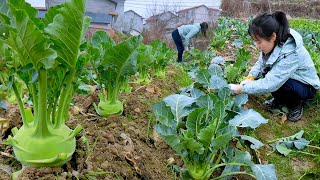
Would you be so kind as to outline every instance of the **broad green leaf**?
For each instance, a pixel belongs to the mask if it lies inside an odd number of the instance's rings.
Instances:
[[[285,144],[283,144],[277,143],[276,145],[276,149],[277,151],[285,156],[287,156],[292,150],[287,148]]]
[[[302,129],[301,131],[291,136],[282,138],[278,140],[278,141],[271,144],[271,146],[275,149],[279,151],[280,153],[285,154],[282,152],[280,152],[282,149],[283,149],[282,146],[290,150],[293,150],[295,148],[300,149],[298,150],[305,148],[310,142],[303,138],[302,137],[302,136],[304,132]],[[280,148],[279,146],[280,144],[281,146]],[[277,149],[280,149],[280,151],[279,150]]]
[[[206,113],[206,109],[204,108],[198,108],[190,113],[187,118],[186,126],[188,130],[192,131],[193,133],[197,135],[200,131],[200,130],[206,126],[205,117],[204,117]]]
[[[254,129],[263,124],[267,123],[268,121],[264,118],[257,112],[251,109],[249,110],[243,110],[240,114],[236,116],[231,120],[229,122],[230,125],[240,127],[249,127]]]
[[[90,26],[91,20],[91,18],[87,16],[85,16],[84,19],[83,23],[82,32],[81,39],[85,39],[84,38]]]
[[[189,151],[193,153],[195,152],[199,154],[203,154],[204,150],[205,150],[201,143],[197,142],[195,139],[191,138],[182,138],[181,143],[184,144],[184,149],[188,149]]]
[[[75,69],[77,60],[79,55],[79,49],[81,42],[81,38],[83,33],[82,30],[84,22],[85,1],[77,1],[67,0],[64,6],[58,9],[59,13],[53,18],[53,22],[48,25],[45,29],[45,31],[51,38],[53,43],[53,49],[57,52],[59,57],[61,57],[65,65],[69,66],[71,69]],[[65,27],[73,27],[72,29]]]
[[[208,110],[209,110],[213,109],[214,105],[214,101],[213,100],[209,94],[201,96],[197,99],[196,103],[199,107],[206,108]]]
[[[199,99],[198,98],[205,95],[206,94],[202,91],[194,87],[194,83],[192,83],[192,84],[184,88],[183,87],[180,91],[182,92],[179,94],[189,96],[195,99]]]
[[[211,76],[214,75],[221,77],[223,76],[223,71],[221,67],[219,65],[215,64],[211,64],[208,69],[208,71]]]
[[[218,97],[224,102],[228,102],[228,100],[231,95],[231,91],[228,87],[225,87],[221,88],[218,92]]]
[[[219,135],[211,140],[211,147],[215,150],[223,149],[227,147],[226,146],[230,143],[228,142],[232,139],[234,132],[235,134],[235,129],[232,130],[224,134]]]
[[[300,150],[306,147],[309,143],[309,141],[305,140],[307,139],[302,138],[300,139],[299,139],[293,142],[296,148]]]
[[[269,164],[264,165],[260,164],[252,164],[251,167],[252,170],[257,179],[258,180],[277,180],[276,174],[274,166],[275,165]]]
[[[211,75],[210,81],[210,85],[209,87],[213,89],[218,89],[218,90],[228,86],[227,82],[222,78],[218,76],[214,75],[212,77]]]
[[[232,45],[236,47],[237,48],[241,48],[243,46],[243,42],[242,39],[238,38],[236,39],[232,42]]]
[[[9,17],[5,15],[0,13],[0,22],[2,25],[5,24],[9,25],[10,23],[10,18]],[[2,36],[2,33],[1,34]]]
[[[213,111],[211,112],[212,118],[218,120],[216,121],[221,122],[226,116],[227,115],[225,111],[225,106],[223,102],[222,101],[218,101],[214,103],[216,104],[215,105]]]
[[[155,128],[156,132],[157,131],[167,144],[179,154],[181,154],[182,150],[184,149],[183,145],[180,140],[179,136],[176,134],[175,130],[172,129],[163,125],[156,124],[154,128]]]
[[[188,115],[191,111],[191,110],[186,107],[190,107],[195,101],[195,99],[184,95],[180,95],[177,94],[168,96],[163,100],[166,104],[166,105],[170,107],[172,112],[174,114],[175,120],[177,121],[177,125],[180,122],[182,118]]]
[[[190,92],[192,98],[197,99],[202,96],[206,94],[202,91],[196,88],[192,88]]]
[[[57,14],[59,13],[59,9],[63,7],[63,4],[59,4],[61,5],[57,5],[49,8],[44,17],[42,20],[42,21],[46,26],[51,23],[52,23],[54,18],[56,15]]]
[[[12,18],[12,14],[9,9],[9,7],[7,1],[8,0],[4,0],[0,1],[0,12],[3,19],[4,17],[4,21],[7,22],[8,22],[8,19],[9,21],[8,25],[10,22],[10,18]]]
[[[41,20],[37,18],[38,10],[33,7],[28,3],[25,2],[25,0],[8,0],[8,3],[12,6],[10,7],[11,11],[15,11],[11,9],[13,8],[17,10],[24,10],[28,15],[29,19],[31,19],[36,26],[41,30],[43,30],[44,26],[44,25]],[[14,27],[15,22],[13,20],[12,24]]]
[[[159,102],[153,105],[153,112],[155,115],[158,121],[162,124],[172,128],[174,129],[177,127],[172,127],[172,121],[174,121],[174,117],[171,111],[170,107],[166,106],[166,104],[162,101],[163,102]]]
[[[107,67],[109,71],[116,75],[119,74],[124,77],[135,74],[136,70],[137,62],[137,57],[138,53],[137,53],[136,49],[142,41],[142,37],[140,36],[136,36],[128,39],[116,45],[111,47],[112,48],[105,49],[104,60],[101,65]]]
[[[240,107],[245,104],[246,104],[246,103],[248,100],[248,95],[246,94],[240,94],[234,97],[234,105],[238,107]]]
[[[220,56],[216,56],[218,57],[214,57],[211,61],[211,63],[213,63],[223,65],[225,64],[225,60]]]
[[[246,164],[251,161],[251,156],[249,152],[245,151],[246,152],[236,149],[238,148],[234,148],[235,152],[234,150],[234,154],[232,158],[228,161],[226,162],[229,163],[241,163]]]
[[[212,138],[215,136],[215,126],[216,128],[215,124],[212,123],[210,124],[206,127],[200,130],[200,132],[197,136],[197,138],[198,138],[201,143],[202,141],[202,143],[205,148],[209,148],[209,147],[211,143]]]
[[[250,148],[254,149],[258,149],[264,145],[263,143],[256,139],[252,137],[244,135],[240,135],[241,139],[249,141],[251,143]]]
[[[104,47],[109,47],[105,45],[108,44],[112,46],[116,45],[116,44],[113,39],[110,38],[105,31],[97,31],[92,35],[91,39],[93,47],[97,48],[99,44],[101,44],[102,43]]]
[[[210,80],[211,76],[208,71],[204,69],[201,69],[197,71],[196,74],[197,82],[198,82],[206,87],[208,87],[210,84]]]
[[[56,52],[50,48],[47,37],[36,27],[34,23],[30,20],[25,11],[21,10],[17,10],[12,12],[16,23],[16,29],[18,32],[11,31],[10,36],[7,42],[14,50],[16,55],[19,57],[20,63],[24,66],[30,63],[32,63],[35,68],[39,69],[42,65],[46,68],[51,68],[53,64],[53,61],[57,56]]]

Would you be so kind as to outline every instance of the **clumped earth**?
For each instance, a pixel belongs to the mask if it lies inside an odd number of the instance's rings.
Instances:
[[[94,111],[93,103],[99,103],[98,91],[88,96],[76,94],[73,99],[74,106],[70,107],[68,126],[73,129],[80,123],[84,129],[77,137],[77,146],[76,151],[70,161],[62,167],[52,168],[40,168],[28,167],[20,174],[19,179],[100,179],[173,179],[174,174],[167,164],[168,158],[176,158],[173,150],[165,144],[153,130],[153,126],[155,121],[152,115],[152,104],[157,101],[168,95],[167,93],[174,93],[180,88],[175,81],[176,73],[174,69],[168,71],[166,79],[154,79],[149,85],[144,85],[132,84],[133,88],[131,94],[122,94],[120,98],[125,104],[123,115],[119,116],[111,116],[107,118],[99,117]],[[0,155],[0,180],[10,179],[10,173],[14,172],[21,169],[21,164],[12,157],[13,151],[11,146],[0,145],[0,152],[6,153]],[[8,130],[2,134],[1,141],[5,140],[10,133],[10,129],[16,126],[21,127],[21,117],[16,104],[7,111],[2,111],[0,117],[10,120]]]

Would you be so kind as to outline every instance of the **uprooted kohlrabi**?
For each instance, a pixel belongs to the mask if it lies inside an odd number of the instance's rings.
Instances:
[[[14,152],[17,159],[25,166],[60,166],[70,160],[75,150],[76,144],[75,136],[80,132],[82,126],[78,125],[73,131],[64,124],[68,117],[68,110],[73,94],[73,83],[76,78],[77,64],[79,56],[79,47],[91,20],[84,16],[86,0],[68,0],[63,4],[50,8],[43,19],[37,19],[37,10],[22,0],[4,0],[0,2],[0,32],[1,36],[0,39],[1,47],[10,51],[14,66],[10,75],[11,84],[17,98],[18,104],[21,114],[23,125],[20,129],[16,128],[12,130],[14,137],[9,136],[5,143],[13,146]],[[18,90],[18,83],[17,79],[21,79],[26,84],[32,104],[32,110],[25,108],[21,98],[22,94]],[[10,58],[7,58],[7,63],[10,63]],[[6,57],[3,53],[1,57]]]

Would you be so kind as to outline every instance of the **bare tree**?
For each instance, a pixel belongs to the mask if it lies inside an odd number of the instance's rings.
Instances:
[[[153,0],[151,5],[147,5],[147,13],[150,17],[146,20],[147,27],[146,25],[143,35],[144,33],[144,39],[145,43],[149,43],[151,41],[156,39],[160,39],[167,42],[170,46],[171,42],[170,32],[177,27],[178,19],[176,15],[181,6],[181,3],[175,1],[174,3],[166,3]]]

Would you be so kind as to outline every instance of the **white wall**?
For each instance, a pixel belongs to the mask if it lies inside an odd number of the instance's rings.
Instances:
[[[41,7],[45,8],[46,7],[45,2],[45,0],[24,0],[28,3],[32,5],[30,6],[37,7]]]

